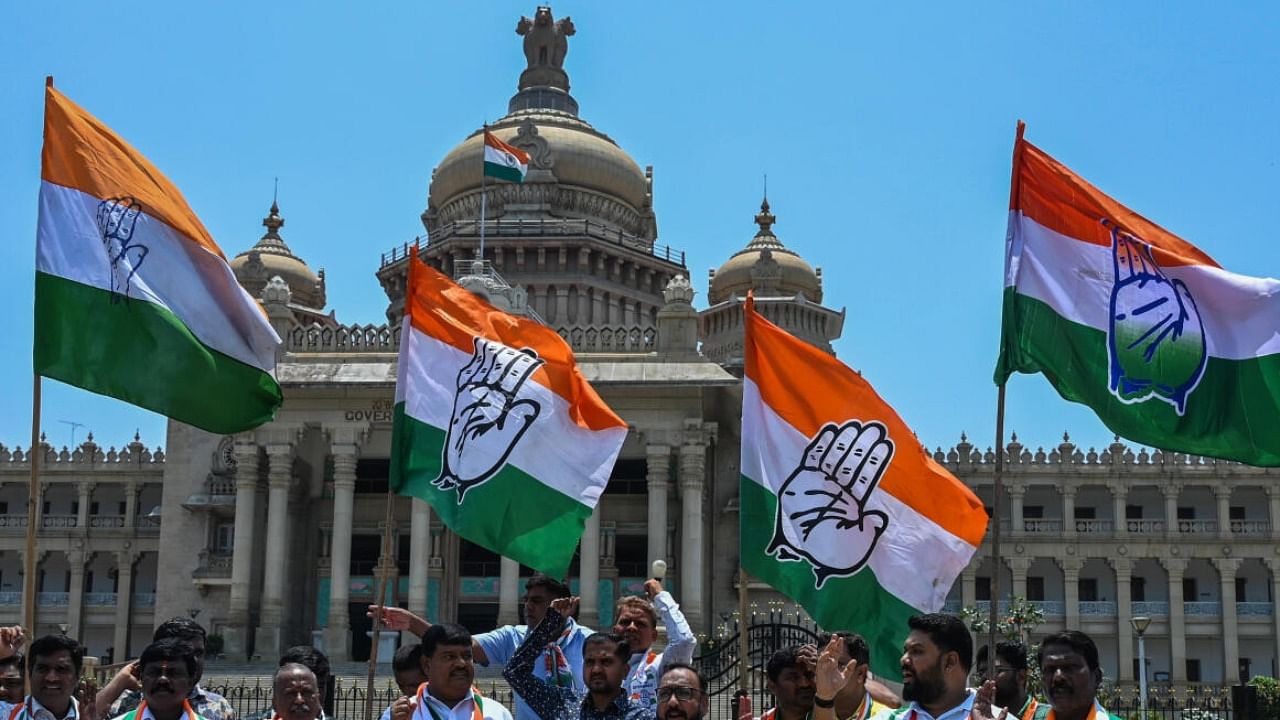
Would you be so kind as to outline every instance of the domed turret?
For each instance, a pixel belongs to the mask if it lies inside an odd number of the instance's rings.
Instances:
[[[760,213],[754,217],[759,229],[746,247],[736,253],[712,274],[708,296],[709,302],[713,304],[724,301],[735,295],[744,299],[749,290],[755,289],[757,296],[793,296],[803,294],[808,301],[822,302],[821,276],[796,253],[783,245],[771,229],[777,218],[772,214],[766,197],[762,202]]]
[[[314,311],[321,311],[326,303],[325,284],[323,270],[317,274],[300,258],[293,253],[278,232],[285,223],[274,200],[268,214],[261,223],[268,229],[260,240],[250,249],[240,253],[229,262],[239,283],[255,298],[259,297],[271,279],[278,276],[288,285],[293,303]]]

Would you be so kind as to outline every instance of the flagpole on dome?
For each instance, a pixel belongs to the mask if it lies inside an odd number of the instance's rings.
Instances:
[[[995,462],[993,477],[991,532],[991,557],[992,565],[988,641],[988,658],[994,663],[998,632],[997,627],[999,615],[1001,562],[1000,548],[1001,532],[1001,497],[1003,493],[1004,445],[1004,422],[1007,379],[998,385],[996,419]],[[1018,120],[1012,162],[1010,208],[1018,208],[1019,170],[1025,127],[1025,122]]]
[[[487,121],[483,123],[483,131],[481,149],[481,161],[482,179],[481,194],[480,217],[480,231],[479,246],[476,259],[483,261],[484,255],[487,190],[487,173],[484,166],[485,156],[485,150],[489,133]]]

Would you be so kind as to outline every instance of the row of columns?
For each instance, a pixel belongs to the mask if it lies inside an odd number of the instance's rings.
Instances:
[[[1165,483],[1160,486],[1164,499],[1164,511],[1165,533],[1170,539],[1180,536],[1177,517],[1178,504],[1183,485],[1179,483]],[[1218,536],[1223,539],[1232,539],[1230,511],[1233,487],[1226,485],[1213,486],[1215,498]],[[1108,483],[1107,487],[1112,496],[1113,508],[1113,533],[1118,536],[1127,536],[1126,510],[1128,486],[1122,483]],[[1059,488],[1062,505],[1063,535],[1070,538],[1076,536],[1075,509],[1076,487],[1064,486]],[[1024,501],[1028,486],[1009,486],[1011,528],[1015,532],[1021,532],[1024,522]],[[1268,485],[1263,488],[1268,496],[1271,539],[1280,540],[1280,486]]]
[[[128,657],[133,595],[132,590],[135,567],[141,557],[142,552],[134,550],[114,551],[117,582],[113,643],[117,657]],[[86,565],[92,561],[96,553],[77,549],[66,552],[70,581],[66,619],[67,635],[74,638],[81,637],[83,631],[84,585]],[[49,551],[38,551],[34,571],[39,573],[39,566],[47,557]],[[18,551],[19,563],[25,568],[25,552]]]
[[[1239,631],[1235,580],[1243,560],[1239,558],[1221,558],[1212,560],[1220,577],[1221,621],[1224,681],[1230,684],[1239,683]],[[1167,572],[1169,605],[1167,624],[1170,635],[1171,678],[1174,683],[1186,681],[1186,642],[1183,580],[1190,560],[1183,558],[1160,558],[1159,562]],[[1123,681],[1134,681],[1133,664],[1134,658],[1131,597],[1134,562],[1130,557],[1107,558],[1115,573],[1117,610],[1116,625],[1119,653],[1118,678]],[[1063,571],[1065,628],[1080,629],[1078,582],[1083,559],[1075,557],[1055,559]],[[1034,559],[1018,557],[1005,559],[1012,576],[1012,597],[1025,597],[1027,572]],[[962,601],[965,606],[973,606],[976,600],[976,568],[970,567],[962,574]],[[1273,598],[1280,599],[1280,558],[1264,558],[1265,562],[1271,571]],[[1276,657],[1280,657],[1280,613],[1273,612]]]
[[[269,657],[281,650],[288,539],[288,509],[297,429],[273,428],[263,444],[252,432],[237,437],[232,449],[236,459],[236,506],[227,640],[229,653],[240,654],[247,650],[250,621],[257,508],[262,448],[265,443],[268,488],[265,567],[255,644],[258,652]],[[704,538],[703,534],[708,428],[697,420],[688,422],[679,447],[657,444],[646,447],[650,558],[667,558],[668,503],[672,454],[678,455],[677,481],[681,500],[681,602],[686,616],[697,626],[703,615]],[[350,658],[351,641],[349,616],[351,539],[353,530],[356,463],[368,426],[348,425],[328,428],[333,466],[333,513],[330,552],[329,614],[325,632],[326,652],[334,659]],[[427,616],[429,567],[439,558],[440,541],[431,535],[431,511],[427,502],[414,498],[411,516],[410,545],[409,610]],[[602,550],[599,508],[587,520],[580,550],[581,617],[587,625],[599,623],[599,585]],[[517,622],[520,587],[518,563],[503,557],[501,564],[499,594],[499,623]]]

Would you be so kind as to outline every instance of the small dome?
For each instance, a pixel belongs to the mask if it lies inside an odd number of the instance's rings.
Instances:
[[[620,199],[638,211],[647,205],[648,181],[644,170],[610,138],[587,123],[567,113],[545,108],[535,108],[511,113],[489,127],[489,131],[505,142],[531,151],[532,158],[529,182],[537,182],[540,178],[533,171],[546,169],[545,179],[594,191]],[[481,187],[483,130],[477,130],[443,158],[433,175],[430,191],[430,206],[441,209],[454,198]]]
[[[254,298],[258,298],[272,277],[278,276],[288,284],[294,304],[317,310],[323,309],[326,303],[323,270],[318,275],[300,258],[293,254],[280,235],[279,230],[285,223],[274,200],[269,213],[262,223],[268,230],[251,249],[240,253],[229,262],[238,281]]]
[[[710,304],[722,302],[733,296],[744,297],[754,288],[758,296],[790,296],[802,294],[810,301],[821,303],[822,299],[821,277],[804,259],[781,243],[771,229],[777,218],[772,215],[766,198],[762,203],[760,213],[754,218],[760,229],[745,248],[736,253],[712,275],[708,297]]]

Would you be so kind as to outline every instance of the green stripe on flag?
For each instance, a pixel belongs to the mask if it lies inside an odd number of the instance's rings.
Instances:
[[[1187,399],[1186,412],[1180,418],[1171,404],[1155,399],[1127,405],[1109,391],[1110,371],[1106,332],[1062,318],[1046,303],[1005,288],[1002,349],[995,376],[997,384],[1014,372],[1042,373],[1064,399],[1089,406],[1112,432],[1152,447],[1226,458],[1254,465],[1280,466],[1280,355],[1269,355],[1249,360],[1229,360],[1210,356],[1203,377]]]
[[[35,328],[34,367],[37,374],[128,402],[213,433],[227,434],[246,430],[271,420],[282,401],[282,393],[272,375],[203,345],[170,310],[154,303],[130,298],[38,271],[35,286]]]
[[[484,175],[517,183],[522,183],[524,175],[518,167],[512,167],[486,161],[484,164]]]
[[[876,675],[901,682],[900,658],[904,641],[909,631],[907,625],[908,618],[921,612],[900,600],[882,587],[868,566],[850,577],[829,577],[820,591],[816,589],[812,565],[803,561],[780,561],[765,553],[776,524],[777,497],[755,481],[743,476],[741,480],[740,499],[741,566],[754,578],[762,580],[800,603],[814,620],[826,631],[858,632],[870,645],[871,669]],[[904,566],[901,572],[910,573],[912,569]]]
[[[440,474],[445,431],[406,415],[404,401],[395,405],[390,471],[391,486],[395,493],[415,496],[430,503],[446,525],[467,540],[556,578],[564,578],[592,509],[546,485],[509,463],[492,478],[467,491],[464,505],[458,505],[456,491],[443,491],[431,484]]]

